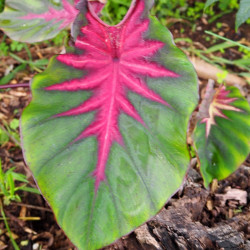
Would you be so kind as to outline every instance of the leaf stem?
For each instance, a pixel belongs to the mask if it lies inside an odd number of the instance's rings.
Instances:
[[[4,222],[4,223],[9,235],[8,235],[15,250],[20,250],[20,249],[17,244],[12,235],[12,233],[9,226],[8,222],[3,209],[2,201],[0,199],[0,209]]]
[[[243,45],[240,43],[229,39],[221,36],[209,31],[205,31],[205,33],[213,36],[226,41],[232,43],[230,44],[235,44],[235,45],[245,49],[249,51],[250,51],[250,47],[248,47],[244,45]]]
[[[22,87],[29,88],[30,87],[29,83],[23,83],[19,84],[14,84],[2,85],[1,84],[0,89],[15,88]]]
[[[42,219],[39,217],[17,217],[17,219],[25,221],[39,221]],[[0,217],[0,221],[1,221],[4,220],[2,221],[8,220],[6,221],[11,220],[11,219],[7,217],[3,218],[5,217]]]

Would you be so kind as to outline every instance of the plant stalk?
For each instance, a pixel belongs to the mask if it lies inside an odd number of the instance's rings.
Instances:
[[[28,88],[30,87],[29,83],[23,83],[19,84],[16,84],[2,85],[1,84],[0,89],[15,88],[21,87]]]
[[[20,249],[17,244],[12,235],[12,233],[10,229],[9,225],[7,221],[7,219],[4,212],[3,208],[2,201],[0,201],[0,209],[4,222],[4,223],[9,235],[9,237],[13,246],[15,250],[20,250]]]

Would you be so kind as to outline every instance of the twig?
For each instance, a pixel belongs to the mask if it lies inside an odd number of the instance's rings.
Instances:
[[[39,206],[30,205],[22,203],[18,202],[20,203],[11,203],[12,205],[23,206],[28,208],[44,211],[53,213],[52,212],[52,210],[48,208],[38,207]]]
[[[223,70],[220,69],[215,66],[208,63],[196,57],[189,57],[195,68],[199,77],[206,79],[213,79],[211,80],[217,81],[218,79],[218,75],[219,73],[223,73]],[[233,85],[246,86],[247,84],[246,80],[234,74],[230,73],[229,73],[224,80],[226,84],[231,85]]]
[[[21,84],[14,84],[2,85],[1,84],[0,89],[15,88],[22,87],[29,88],[30,86],[30,84],[28,83],[23,83]]]
[[[25,221],[38,221],[42,219],[39,217],[17,217],[17,219]],[[0,220],[10,220],[12,219],[7,217],[3,218],[5,217],[0,217]]]

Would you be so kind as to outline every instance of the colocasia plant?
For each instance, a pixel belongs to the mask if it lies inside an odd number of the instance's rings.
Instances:
[[[24,110],[21,120],[21,132],[24,156],[27,164],[31,169],[41,191],[53,210],[59,224],[74,244],[80,249],[98,249],[110,244],[122,236],[127,234],[156,214],[183,183],[190,159],[186,140],[189,119],[198,102],[197,77],[192,65],[183,52],[174,45],[170,32],[149,14],[153,4],[153,0],[133,0],[130,8],[124,19],[115,26],[109,26],[100,19],[99,15],[105,3],[101,1],[74,0],[62,0],[59,4],[46,0],[23,1],[7,0],[5,10],[0,16],[0,26],[13,39],[30,42],[40,41],[54,36],[62,29],[71,24],[74,46],[68,48],[66,53],[53,57],[48,67],[44,72],[35,76],[31,84],[32,100],[29,106]],[[222,86],[214,92],[208,89],[194,133],[194,144],[206,187],[214,178],[219,179],[227,177],[244,161],[249,152],[250,124],[250,107],[237,88]]]

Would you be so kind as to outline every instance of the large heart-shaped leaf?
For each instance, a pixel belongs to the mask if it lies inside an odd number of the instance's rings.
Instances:
[[[220,180],[225,178],[235,171],[245,159],[249,153],[250,147],[250,108],[248,103],[242,96],[237,88],[233,87],[229,87],[221,86],[212,96],[212,100],[210,104],[207,108],[207,114],[201,115],[201,117],[194,132],[194,141],[200,162],[201,172],[203,176],[205,185],[206,186],[214,179]],[[207,97],[209,98],[211,91],[207,91]]]
[[[63,29],[70,26],[72,24],[79,12],[74,5],[80,0],[64,0],[60,1],[40,0],[21,0],[6,0],[6,5],[5,10],[0,16],[0,28],[2,28],[6,34],[14,40],[25,42],[36,42],[52,38],[55,36]]]
[[[124,20],[116,26],[108,26],[97,17],[93,8],[85,1],[80,2],[84,24],[75,43],[75,51],[54,58],[45,72],[36,76],[31,84],[33,100],[23,113],[21,121],[24,154],[42,192],[54,211],[58,222],[75,245],[80,249],[97,249],[109,244],[136,228],[158,212],[181,185],[189,163],[189,155],[186,143],[186,134],[189,118],[198,100],[196,75],[192,66],[182,51],[175,47],[170,33],[153,17],[148,16],[153,2],[146,0],[134,0]]]

